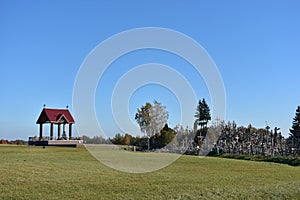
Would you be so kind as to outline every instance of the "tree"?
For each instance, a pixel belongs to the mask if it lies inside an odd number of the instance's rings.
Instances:
[[[201,129],[205,127],[207,127],[208,121],[210,121],[211,120],[210,109],[204,98],[201,100],[203,101],[199,100],[199,103],[198,103],[195,115],[197,124],[199,125]]]
[[[148,151],[150,148],[150,137],[151,137],[160,131],[166,123],[169,116],[167,110],[166,112],[166,107],[154,100],[153,105],[149,104],[151,103],[146,103],[146,105],[141,107],[140,109],[137,109],[137,112],[135,116],[135,119],[139,125],[142,132],[147,136],[148,140]]]
[[[150,138],[151,142],[151,148],[159,148],[159,149],[164,147],[170,143],[172,141],[176,134],[174,130],[168,127],[168,124],[164,124],[166,125],[161,129],[159,133],[157,133]]]
[[[201,136],[202,136],[202,139],[204,139],[206,135],[207,131],[207,127],[208,121],[210,121],[211,120],[210,109],[204,98],[201,100],[199,100],[196,110],[195,116],[196,118],[195,125],[196,123],[199,127],[200,125],[200,130],[197,131],[197,133],[196,137]],[[196,140],[198,141],[197,137]]]
[[[154,101],[154,105],[149,109],[149,114],[150,122],[149,127],[150,125],[150,136],[155,135],[153,134],[159,133],[162,128],[166,125],[168,117],[169,117],[167,110],[166,112],[166,107],[156,101]]]
[[[133,139],[133,137],[129,134],[126,133],[123,140],[123,144],[126,145],[130,145],[132,143]]]
[[[145,133],[147,136],[150,131],[150,120],[149,111],[152,106],[151,103],[147,102],[145,106],[143,106],[139,109],[137,109],[137,112],[135,116],[135,120],[136,120],[140,127],[141,132]]]
[[[296,113],[294,118],[293,119],[292,129],[291,127],[290,131],[290,136],[292,140],[293,144],[293,148],[296,148],[297,149],[297,153],[300,154],[300,106],[298,106],[296,110]]]
[[[114,144],[122,145],[124,141],[124,137],[119,133],[118,132],[112,140],[111,138],[111,142]]]

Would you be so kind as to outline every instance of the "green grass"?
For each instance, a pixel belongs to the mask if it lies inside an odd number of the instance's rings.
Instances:
[[[300,168],[282,164],[209,157],[183,156],[171,165],[155,172],[137,174],[121,172],[110,168],[102,164],[88,153],[84,147],[72,148],[48,147],[44,148],[38,147],[18,146],[0,145],[0,199],[202,199],[300,199]]]

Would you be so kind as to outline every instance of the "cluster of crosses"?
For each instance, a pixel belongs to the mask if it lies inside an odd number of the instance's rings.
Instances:
[[[292,156],[299,155],[294,141],[290,138],[284,138],[279,130],[281,129],[276,127],[272,130],[268,125],[265,129],[259,129],[253,128],[250,124],[247,128],[242,126],[238,127],[234,122],[228,122],[226,125],[224,122],[219,125],[208,128],[206,134],[196,135],[197,130],[184,129],[182,126],[177,126],[173,129],[176,133],[174,145],[168,145],[168,151],[172,152],[192,154],[207,155],[210,153],[217,153],[253,155],[266,156]]]
[[[285,155],[290,155],[294,154],[293,150],[290,146],[289,141],[284,139],[284,138],[279,131],[279,128],[275,127],[273,132],[270,128],[268,125],[265,129],[260,129],[252,131],[251,127],[246,128],[244,127],[237,127],[235,123],[229,123],[222,128],[219,138],[217,142],[217,146],[221,152],[231,154],[237,154],[260,155],[264,156]]]

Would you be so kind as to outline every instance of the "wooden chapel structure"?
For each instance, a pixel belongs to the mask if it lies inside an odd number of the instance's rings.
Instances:
[[[58,126],[57,127],[57,138],[58,140],[63,139],[67,139],[71,140],[72,138],[72,126],[75,122],[74,119],[68,109],[60,109],[44,108],[41,113],[36,123],[37,124],[39,124],[39,140],[43,140],[43,124],[48,123],[50,123],[50,140],[52,140],[55,138],[54,135],[54,125]],[[66,137],[66,128],[67,124],[69,126],[68,135],[68,137]],[[63,127],[63,134],[61,134],[61,124]]]
[[[64,109],[45,108],[45,104],[44,107],[39,116],[36,122],[39,126],[39,137],[29,137],[28,144],[38,146],[60,146],[75,147],[79,144],[83,144],[82,138],[78,137],[73,137],[72,132],[72,125],[76,123],[68,108]],[[43,136],[43,124],[50,124],[50,136]],[[56,125],[57,129],[57,136],[55,136],[54,131]],[[68,126],[68,131],[66,130]]]

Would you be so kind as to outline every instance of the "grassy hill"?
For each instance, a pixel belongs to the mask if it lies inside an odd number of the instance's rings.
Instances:
[[[0,199],[198,199],[202,198],[211,199],[300,199],[300,168],[281,164],[207,157],[201,158],[194,156],[183,156],[171,165],[155,172],[138,174],[120,172],[107,167],[92,157],[84,147],[72,148],[50,147],[43,148],[38,147],[0,145]]]

